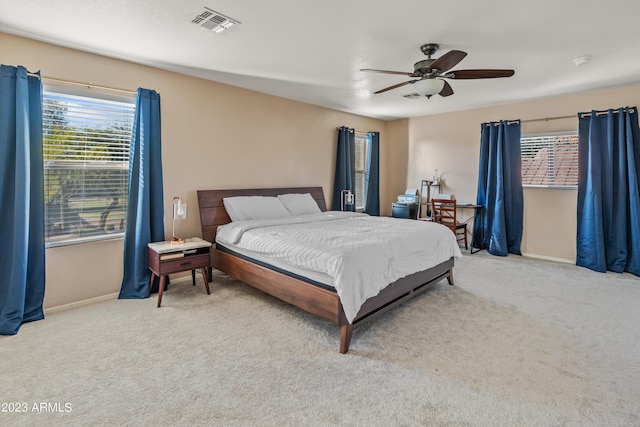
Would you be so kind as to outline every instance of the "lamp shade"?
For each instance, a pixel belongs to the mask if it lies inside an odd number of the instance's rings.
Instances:
[[[424,79],[420,80],[413,85],[417,93],[421,95],[427,96],[431,96],[439,93],[443,89],[445,81],[437,78],[431,78],[429,79]]]
[[[349,192],[345,195],[345,204],[348,205],[352,205],[354,202],[354,197],[353,193]]]
[[[173,216],[174,220],[177,219],[186,219],[187,215],[187,204],[179,197],[174,197],[173,202]]]
[[[173,212],[172,239],[172,243],[181,244],[185,242],[185,240],[176,236],[175,230],[176,220],[182,220],[187,218],[187,205],[181,197],[173,197]]]

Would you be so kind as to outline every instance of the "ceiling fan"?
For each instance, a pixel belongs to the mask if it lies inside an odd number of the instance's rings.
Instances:
[[[474,69],[451,71],[468,53],[453,49],[435,60],[430,57],[439,49],[439,44],[429,43],[421,46],[421,51],[429,58],[414,63],[414,72],[407,72],[370,69],[361,69],[360,71],[390,74],[405,75],[416,79],[396,84],[373,93],[378,94],[407,85],[414,85],[416,92],[429,98],[436,94],[446,97],[454,93],[449,83],[442,79],[477,79],[510,77],[514,75],[514,70],[500,69]]]

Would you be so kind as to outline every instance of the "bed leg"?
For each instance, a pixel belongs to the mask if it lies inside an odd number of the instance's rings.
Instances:
[[[453,286],[454,284],[453,274],[453,270],[451,269],[450,269],[447,276],[447,280],[449,284],[449,285]]]
[[[353,332],[353,326],[350,324],[346,324],[341,326],[340,341],[340,353],[344,354],[348,351]]]

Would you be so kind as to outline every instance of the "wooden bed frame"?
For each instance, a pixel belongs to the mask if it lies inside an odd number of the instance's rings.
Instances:
[[[223,198],[235,196],[273,196],[290,193],[310,193],[322,211],[327,211],[322,187],[298,187],[292,188],[197,190],[203,238],[214,244],[211,253],[213,267],[241,281],[273,296],[340,326],[340,352],[344,354],[348,351],[353,331],[360,326],[427,289],[429,284],[435,283],[444,278],[453,286],[453,258],[427,270],[418,272],[391,283],[376,296],[366,300],[353,322],[349,323],[346,318],[338,295],[335,290],[331,290],[288,275],[215,248],[215,237],[218,226],[231,222],[223,204]]]

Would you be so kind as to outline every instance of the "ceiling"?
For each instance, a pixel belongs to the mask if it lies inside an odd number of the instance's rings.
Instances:
[[[333,109],[381,119],[413,117],[548,97],[597,89],[640,83],[640,0],[623,0],[608,2],[589,0],[534,0],[527,2],[508,0],[459,0],[451,2],[404,0],[392,3],[388,0],[242,0],[69,0],[52,2],[48,0],[0,0],[0,31],[77,49],[136,62]],[[514,77],[483,80],[448,80],[455,93],[449,97],[406,99],[404,95],[412,92],[411,85],[375,95],[374,91],[411,79],[405,76],[360,72],[361,67],[411,72],[415,62],[426,58],[419,49],[425,43],[441,44],[435,58],[453,49],[468,52],[467,56],[454,69],[499,68],[516,70]],[[241,22],[224,32],[215,33],[191,22],[205,6]],[[575,66],[573,60],[584,55],[593,58],[587,65]]]

